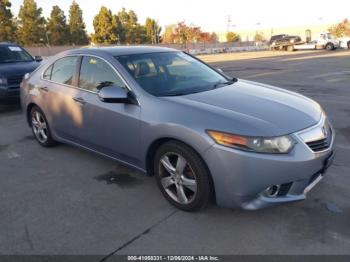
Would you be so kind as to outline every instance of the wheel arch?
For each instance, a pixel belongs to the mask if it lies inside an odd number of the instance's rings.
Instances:
[[[31,126],[30,115],[30,113],[33,107],[38,106],[38,105],[32,102],[30,103],[29,103],[26,109],[26,117],[28,125]]]

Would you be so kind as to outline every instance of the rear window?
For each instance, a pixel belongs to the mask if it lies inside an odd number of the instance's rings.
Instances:
[[[73,85],[73,79],[75,74],[78,58],[76,57],[66,57],[60,59],[56,61],[53,65],[51,76],[51,80],[55,82],[64,84],[69,85]]]

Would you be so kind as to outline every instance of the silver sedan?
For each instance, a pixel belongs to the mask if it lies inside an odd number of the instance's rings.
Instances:
[[[21,85],[21,101],[28,123],[40,145],[50,147],[59,142],[67,143],[116,160],[149,175],[154,175],[161,192],[170,203],[181,209],[190,211],[202,208],[213,198],[219,206],[235,208],[254,209],[305,199],[306,194],[322,179],[334,156],[334,131],[325,113],[318,103],[301,95],[271,86],[230,77],[195,58],[185,53],[172,49],[153,47],[107,47],[71,50],[51,58],[33,73],[26,76]]]

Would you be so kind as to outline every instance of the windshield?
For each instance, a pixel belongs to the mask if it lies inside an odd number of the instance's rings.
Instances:
[[[32,56],[28,54],[25,50],[17,46],[0,46],[0,63],[5,63],[24,62],[29,62],[33,61],[33,60]]]
[[[116,57],[119,61],[144,90],[153,95],[158,96],[170,96],[183,95],[207,91],[218,87],[224,84],[228,84],[231,82],[220,74],[203,63],[200,62],[194,58],[181,52],[164,52],[162,53],[134,54]]]

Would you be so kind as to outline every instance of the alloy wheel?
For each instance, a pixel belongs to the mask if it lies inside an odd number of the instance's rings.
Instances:
[[[181,204],[188,204],[192,202],[195,198],[197,193],[197,181],[195,173],[187,161],[184,157],[177,153],[166,153],[160,158],[159,165],[160,182],[164,189],[167,194],[175,201]]]
[[[46,143],[48,139],[48,130],[46,121],[43,115],[38,111],[34,111],[32,114],[32,120],[31,118],[32,128],[34,133],[36,137],[40,143]]]

